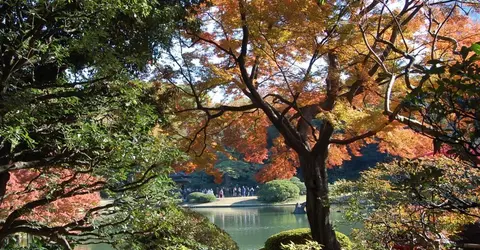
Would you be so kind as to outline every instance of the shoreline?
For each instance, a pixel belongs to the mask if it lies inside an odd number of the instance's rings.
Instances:
[[[218,198],[213,202],[197,204],[187,203],[181,203],[180,206],[188,208],[217,208],[240,207],[261,207],[282,206],[294,206],[298,203],[302,203],[306,201],[306,196],[301,196],[295,200],[279,203],[264,203],[257,200],[257,196],[249,196],[245,197],[234,197]]]

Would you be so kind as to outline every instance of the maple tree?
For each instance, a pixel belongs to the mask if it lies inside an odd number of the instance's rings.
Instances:
[[[307,188],[307,212],[313,238],[327,249],[339,249],[329,218],[328,186],[326,172],[328,166],[340,165],[352,155],[360,155],[361,146],[370,143],[378,143],[380,151],[404,157],[416,157],[433,151],[432,137],[436,136],[434,129],[418,120],[422,115],[408,111],[408,104],[419,91],[428,88],[428,69],[432,68],[432,60],[451,61],[459,58],[457,49],[463,45],[468,46],[479,40],[478,23],[471,15],[480,9],[473,2],[450,0],[443,1],[415,0],[393,1],[333,1],[281,0],[269,1],[218,0],[198,7],[193,15],[204,23],[198,30],[184,30],[172,42],[173,49],[168,50],[169,55],[158,60],[157,77],[177,89],[178,96],[173,107],[178,122],[175,126],[184,146],[192,154],[192,161],[179,166],[189,171],[203,169],[212,174],[221,175],[213,166],[218,151],[228,154],[223,147],[232,147],[243,154],[247,161],[260,163],[270,157],[272,164],[259,175],[262,180],[290,177],[296,168],[301,168]],[[282,136],[274,140],[270,155],[267,149],[266,131],[269,126],[274,126]]]
[[[50,195],[53,200],[55,195],[48,194],[55,191],[57,185],[65,185],[67,193],[73,188],[77,188],[79,184],[92,184],[100,180],[86,174],[77,174],[75,177],[75,172],[68,169],[52,168],[40,174],[40,172],[28,169],[23,169],[12,171],[7,187],[8,192],[4,196],[0,208],[0,218],[6,218],[9,214],[30,202],[39,200]],[[91,209],[98,206],[100,202],[100,194],[91,190],[97,190],[102,182],[97,182],[98,186],[93,185],[74,194],[65,196],[43,205],[35,207],[31,210],[24,212],[20,219],[39,222],[54,226],[58,226],[75,220],[79,220],[84,217],[86,212]],[[70,177],[75,180],[69,181]]]

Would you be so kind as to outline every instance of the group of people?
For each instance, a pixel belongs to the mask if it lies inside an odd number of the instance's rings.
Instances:
[[[201,192],[205,194],[210,194],[214,195],[218,198],[233,197],[237,197],[254,196],[256,191],[259,188],[244,186],[237,186],[233,187],[217,187],[216,190],[212,189],[213,188],[205,189],[207,188],[201,189],[197,189],[193,190],[189,188],[186,189],[182,192],[185,196],[192,192]]]
[[[243,186],[241,187],[234,187],[232,190],[232,195],[233,197],[246,196],[253,196],[255,194],[255,190],[254,187],[247,187]]]

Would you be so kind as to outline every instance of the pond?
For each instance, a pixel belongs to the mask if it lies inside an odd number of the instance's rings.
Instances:
[[[306,214],[298,215],[292,214],[294,206],[281,206],[277,207],[258,207],[216,208],[195,208],[193,210],[202,214],[211,221],[231,235],[233,239],[237,242],[241,250],[257,250],[261,248],[268,237],[279,232],[291,229],[308,227],[308,222]],[[335,225],[336,229],[341,232],[348,235],[352,230],[352,225],[345,223],[339,207],[331,206],[331,219]],[[95,245],[93,246],[83,246],[75,249],[78,250],[113,250],[109,245]]]
[[[241,250],[257,250],[261,248],[268,237],[279,232],[291,229],[298,228],[308,227],[308,220],[306,214],[298,215],[292,214],[294,206],[283,206],[279,207],[252,207],[230,208],[195,208],[194,210],[206,216],[209,220],[217,225],[231,235],[233,239],[237,242]],[[352,230],[352,225],[345,223],[339,207],[331,207],[331,219],[334,223],[338,231],[348,235]]]

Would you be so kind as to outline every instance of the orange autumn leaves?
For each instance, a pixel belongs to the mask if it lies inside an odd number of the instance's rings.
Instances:
[[[271,161],[259,171],[256,176],[257,181],[263,183],[271,180],[278,179],[288,179],[292,178],[295,174],[299,165],[298,158],[296,154],[293,150],[289,148],[283,143],[283,139],[278,137],[274,139],[274,145],[270,152],[271,156],[269,160]]]
[[[297,154],[285,144],[282,137],[272,138],[272,145],[267,145],[268,137],[268,128],[272,126],[266,117],[257,112],[243,114],[230,121],[221,129],[213,127],[206,133],[211,135],[205,139],[200,132],[199,139],[192,144],[192,151],[197,155],[191,155],[190,161],[177,164],[175,170],[190,172],[202,170],[209,174],[214,176],[217,183],[222,182],[222,173],[214,166],[219,152],[233,158],[225,148],[234,150],[242,155],[242,159],[235,159],[253,163],[265,164],[263,168],[257,173],[256,178],[259,182],[265,182],[276,179],[289,179],[295,175],[299,166]],[[350,160],[352,155],[361,156],[360,150],[364,145],[372,143],[379,143],[379,151],[406,158],[416,158],[427,154],[433,151],[433,143],[431,139],[424,137],[400,124],[393,123],[375,136],[346,145],[331,144],[327,161],[329,167],[341,166],[344,161]],[[352,128],[340,127],[335,138],[347,138],[356,134]],[[378,126],[378,121],[370,121],[370,125],[365,122],[376,117],[366,115],[364,125],[357,128],[360,133],[372,126]],[[346,119],[344,116],[339,115],[340,118],[345,118],[343,121],[354,125],[359,121]],[[191,131],[195,131],[199,126],[194,126]],[[331,113],[335,114],[336,110]]]
[[[198,77],[199,81],[185,84],[186,97],[193,94],[189,88],[205,93],[216,88],[222,90],[224,97],[221,102],[215,102],[209,94],[202,95],[203,106],[217,107],[221,105],[238,106],[251,104],[251,90],[247,89],[236,60],[241,50],[244,28],[248,29],[245,54],[245,65],[256,90],[270,107],[285,116],[295,129],[298,125],[300,110],[312,106],[321,106],[327,94],[325,80],[329,69],[325,59],[326,53],[334,52],[338,54],[340,77],[339,95],[332,111],[320,111],[313,121],[328,120],[336,127],[332,140],[345,140],[372,131],[374,135],[346,145],[331,143],[327,160],[328,166],[340,166],[354,155],[359,157],[362,146],[373,143],[379,144],[380,151],[407,158],[415,158],[433,151],[432,140],[413,131],[407,125],[390,121],[384,111],[385,95],[388,79],[381,75],[383,69],[372,71],[376,64],[365,42],[380,56],[389,45],[386,41],[391,40],[396,49],[386,53],[385,68],[398,75],[389,98],[392,111],[402,103],[411,91],[401,73],[407,61],[401,51],[414,55],[425,62],[429,59],[427,51],[431,48],[447,59],[451,54],[442,52],[452,48],[451,43],[441,39],[433,43],[425,16],[430,9],[435,22],[439,23],[447,17],[450,5],[419,8],[418,13],[400,15],[401,6],[389,13],[381,4],[363,16],[358,15],[364,7],[360,1],[353,1],[345,11],[349,12],[336,24],[338,34],[323,41],[337,14],[343,9],[333,1],[326,1],[321,6],[315,1],[297,0],[257,1],[215,0],[198,8],[195,16],[206,23],[197,34],[187,32],[186,36],[194,41],[195,51],[188,53],[188,59],[199,58],[197,66],[209,73]],[[288,178],[294,175],[299,164],[297,155],[287,147],[281,138],[273,138],[273,145],[268,145],[267,129],[273,125],[261,110],[252,109],[240,112],[226,112],[212,120],[200,108],[192,114],[181,113],[176,120],[185,120],[181,123],[182,145],[192,156],[190,163],[179,163],[177,169],[186,171],[203,170],[215,175],[217,182],[221,180],[221,173],[214,167],[218,152],[231,157],[225,148],[234,150],[242,155],[242,159],[249,162],[266,164],[257,177],[262,182],[278,178]],[[455,11],[442,27],[439,36],[453,36],[461,44],[477,39],[478,35],[473,32],[479,23]],[[318,125],[312,125],[304,144],[311,149],[320,135]],[[391,24],[404,21],[408,23],[402,30],[402,35],[393,36],[397,27]],[[192,101],[183,105],[178,105],[177,110],[196,108]],[[314,54],[319,55],[318,62],[309,69],[308,63]],[[419,83],[421,76],[412,74],[410,83],[415,86]],[[456,32],[456,22],[470,29],[466,32]],[[401,111],[401,115],[417,118],[418,114]],[[348,96],[350,88],[360,90]],[[412,1],[411,10],[421,3]],[[284,101],[295,101],[296,108]],[[366,32],[364,42],[360,26]],[[439,24],[434,24],[432,29],[439,29]],[[310,69],[312,74],[304,75]]]
[[[214,167],[218,154],[221,153],[232,159],[234,158],[227,149],[235,149],[236,152],[241,154],[243,158],[238,160],[243,160],[253,163],[261,163],[268,158],[267,139],[267,129],[269,125],[266,119],[257,112],[238,115],[229,113],[220,119],[209,121],[209,126],[205,127],[203,132],[198,133],[196,140],[192,141],[186,139],[181,142],[184,149],[190,152],[190,160],[186,162],[180,162],[175,165],[175,170],[190,173],[196,170],[202,170],[209,174],[214,176],[217,183],[222,182],[222,173]],[[182,127],[190,135],[198,132],[199,128],[192,123],[191,127]],[[208,122],[204,119],[201,124]]]

